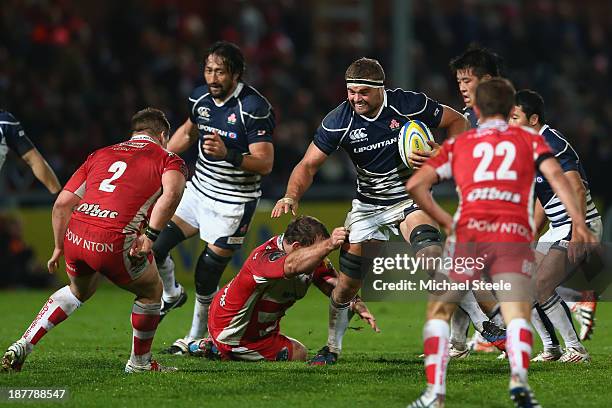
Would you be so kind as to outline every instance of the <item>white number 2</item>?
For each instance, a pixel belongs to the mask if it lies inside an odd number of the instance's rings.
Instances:
[[[109,167],[108,172],[115,173],[111,177],[104,180],[100,183],[99,190],[112,193],[115,190],[116,186],[111,183],[121,177],[125,171],[127,167],[126,163],[122,161],[116,161]]]
[[[474,182],[494,180],[517,180],[517,175],[516,171],[510,169],[516,156],[516,149],[514,144],[509,141],[502,141],[494,147],[488,142],[483,142],[478,144],[474,147],[473,154],[473,158],[482,158],[474,174]],[[488,170],[494,156],[504,156],[503,160],[495,174]]]

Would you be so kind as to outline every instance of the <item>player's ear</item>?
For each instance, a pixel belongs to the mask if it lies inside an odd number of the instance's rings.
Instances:
[[[532,127],[538,124],[539,120],[539,115],[535,114],[533,114],[529,117],[528,121],[530,126],[532,126]]]
[[[301,244],[297,241],[296,241],[291,244],[292,250],[295,250],[301,248]]]

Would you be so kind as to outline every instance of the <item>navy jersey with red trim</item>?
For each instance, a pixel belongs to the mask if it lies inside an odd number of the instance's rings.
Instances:
[[[371,119],[355,113],[347,99],[325,117],[315,134],[313,143],[327,155],[341,147],[348,153],[357,171],[357,198],[362,202],[381,205],[390,205],[409,198],[404,186],[412,171],[402,163],[397,145],[397,141],[400,128],[410,119],[420,120],[430,127],[435,128],[439,126],[443,113],[443,107],[437,102],[429,98],[425,94],[399,89],[385,90],[383,105],[377,116]]]
[[[2,168],[9,148],[16,152],[20,156],[26,153],[35,147],[25,133],[25,131],[19,121],[10,113],[8,111],[0,110],[0,169]]]
[[[198,157],[194,175],[190,182],[200,193],[215,200],[232,203],[244,203],[261,197],[261,175],[243,170],[224,160],[214,159],[202,151],[203,136],[217,132],[227,148],[236,150],[243,154],[249,154],[249,145],[262,142],[272,143],[272,135],[275,124],[274,113],[271,105],[255,88],[240,82],[234,92],[221,104],[216,103],[210,94],[206,85],[195,88],[189,98],[189,107],[190,119],[197,127],[200,137],[198,145]]]
[[[581,178],[585,187],[587,204],[586,211],[586,218],[587,222],[600,217],[590,193],[587,177],[579,158],[576,152],[571,145],[559,131],[551,128],[547,125],[544,125],[539,132],[547,142],[562,168],[564,172],[577,171]],[[564,206],[554,192],[549,182],[548,182],[538,170],[536,177],[535,193],[543,207],[545,212],[553,227],[557,227],[561,225],[571,224],[571,219]]]

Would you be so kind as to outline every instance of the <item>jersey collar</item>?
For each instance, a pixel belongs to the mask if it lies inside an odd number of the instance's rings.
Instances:
[[[378,112],[374,118],[369,118],[363,115],[358,115],[367,121],[372,122],[376,121],[379,117],[383,110],[387,105],[387,95],[386,90],[383,90],[383,102]]]
[[[480,129],[487,129],[492,128],[501,129],[505,129],[509,126],[508,125],[504,120],[498,119],[490,119],[483,122],[479,122],[478,127]]]
[[[548,128],[550,127],[546,124],[542,126],[538,133],[541,135],[543,135],[544,131]]]
[[[130,140],[145,140],[153,143],[157,143],[155,139],[154,139],[148,135],[142,134],[136,134],[131,137]]]
[[[282,251],[284,251],[283,238],[284,240],[284,233],[282,233],[277,236],[276,241],[277,247]]]
[[[236,88],[232,94],[228,96],[225,100],[218,104],[214,98],[212,98],[213,103],[218,107],[220,107],[224,106],[226,102],[230,100],[231,98],[236,97],[236,99],[244,87],[244,83],[240,82],[239,81],[236,87]]]

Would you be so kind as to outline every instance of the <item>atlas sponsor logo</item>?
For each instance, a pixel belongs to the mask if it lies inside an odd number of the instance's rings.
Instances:
[[[68,241],[76,245],[93,252],[104,253],[112,253],[114,248],[113,243],[103,243],[87,240],[72,231],[68,228],[65,236]]]
[[[391,139],[375,143],[370,145],[359,147],[354,149],[354,153],[361,153],[365,151],[370,151],[375,150],[386,147],[391,145],[395,146],[397,143],[397,137]]]
[[[82,213],[93,217],[102,218],[108,218],[113,219],[118,216],[118,212],[116,211],[105,209],[100,209],[99,204],[95,204],[81,203],[75,210]]]
[[[499,190],[494,187],[486,187],[484,188],[477,188],[472,190],[467,196],[467,201],[471,202],[481,200],[501,201],[505,201],[519,204],[521,200],[521,194],[508,191]]]
[[[480,232],[496,233],[518,235],[530,239],[532,238],[532,232],[531,228],[516,222],[490,222],[486,220],[478,220],[471,217],[468,222],[467,228],[473,230]]]

